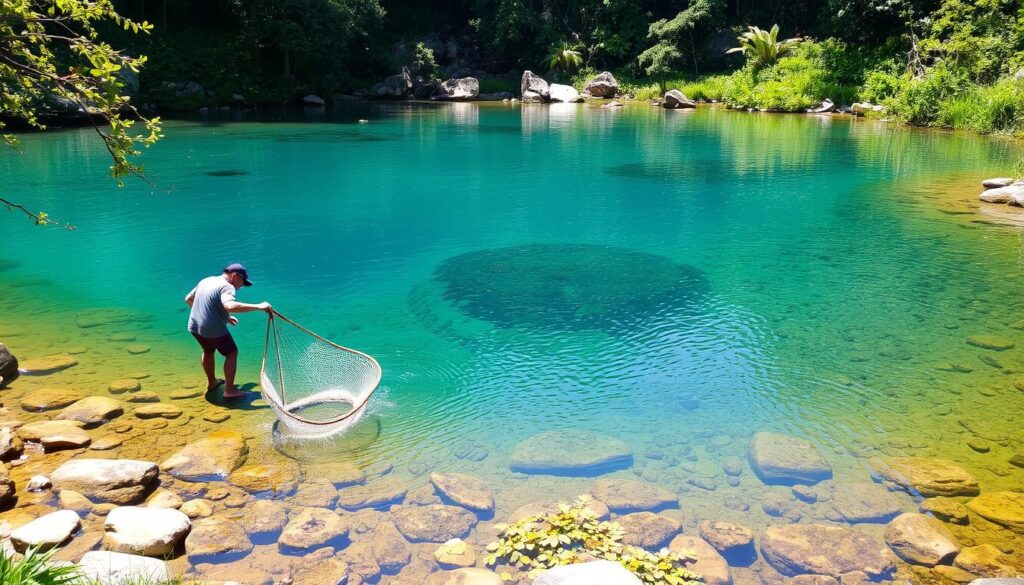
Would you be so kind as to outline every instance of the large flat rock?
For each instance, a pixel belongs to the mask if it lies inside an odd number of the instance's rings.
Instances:
[[[851,528],[811,524],[772,525],[766,529],[760,541],[761,552],[766,561],[783,575],[792,576],[809,573],[830,576],[838,579],[842,574],[860,570],[872,578],[878,578],[889,574],[895,567],[895,559],[888,547],[867,534]]]
[[[29,423],[19,428],[16,433],[22,441],[39,443],[47,451],[55,451],[65,449],[73,449],[88,446],[91,440],[90,436],[84,429],[84,424],[77,421],[56,420],[54,421],[41,421]]]
[[[43,388],[26,393],[20,400],[20,404],[23,409],[30,412],[41,412],[63,408],[85,397],[83,394],[77,391],[67,388]]]
[[[103,543],[104,549],[117,552],[160,557],[172,554],[178,544],[184,539],[192,523],[184,513],[173,509],[135,507],[127,506],[115,508],[107,516]]]
[[[54,488],[61,491],[67,490],[79,493],[95,501],[124,505],[137,503],[143,500],[147,492],[158,477],[159,470],[154,463],[132,460],[76,459],[63,464],[49,476]]]
[[[614,478],[604,478],[596,481],[591,491],[593,497],[604,504],[612,511],[619,513],[627,513],[645,511],[654,511],[677,506],[679,501],[677,495],[660,486],[633,480]]]
[[[77,421],[91,427],[111,420],[121,415],[124,411],[120,401],[104,396],[89,396],[75,402],[66,408],[58,415],[57,419]]]
[[[850,484],[838,484],[833,488],[832,504],[836,511],[850,523],[873,522],[885,522],[899,515],[901,511],[900,503],[891,492],[876,484],[868,483],[854,483]]]
[[[316,549],[331,545],[348,534],[348,527],[342,519],[333,511],[321,508],[302,507],[293,510],[290,520],[283,530],[278,540],[279,547],[286,551],[300,551]]]
[[[950,461],[941,459],[921,457],[903,457],[886,460],[872,459],[871,463],[877,475],[925,497],[942,496],[972,496],[981,493],[977,479],[958,465]]]
[[[541,433],[530,437],[521,442],[515,447],[510,460],[511,469],[522,473],[579,476],[595,475],[632,466],[633,457],[631,449],[620,440],[595,432],[583,430],[558,430]]]
[[[223,480],[244,463],[249,451],[243,435],[236,431],[224,430],[211,433],[204,439],[187,445],[160,464],[162,470],[181,480],[188,481],[208,481]]]
[[[80,525],[79,515],[67,509],[47,514],[15,529],[10,535],[11,541],[17,551],[24,553],[27,549],[32,547],[45,551],[60,545],[69,540]]]
[[[214,558],[221,562],[229,558],[235,558],[246,555],[253,549],[253,545],[243,528],[236,522],[216,517],[209,517],[197,521],[193,524],[189,533],[185,540],[185,548],[188,556],[193,563]]]
[[[748,447],[748,459],[753,470],[765,483],[786,485],[803,484],[813,484],[832,477],[832,467],[813,444],[806,440],[777,433],[767,432],[758,432],[753,437]]]
[[[967,502],[967,509],[993,522],[1009,528],[1018,533],[1024,533],[1024,493],[1007,491],[984,493]]]
[[[426,506],[403,506],[393,514],[396,525],[403,535],[411,542],[420,542],[443,543],[456,538],[465,538],[477,523],[478,519],[476,515],[471,512],[460,507],[444,505],[430,505]]]
[[[457,505],[482,514],[493,514],[495,505],[493,494],[489,486],[480,478],[466,474],[458,473],[434,473],[429,477],[431,482],[440,495]]]

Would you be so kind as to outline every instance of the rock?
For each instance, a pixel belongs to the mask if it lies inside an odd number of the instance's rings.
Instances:
[[[914,513],[905,513],[895,518],[887,527],[885,534],[885,541],[899,557],[910,563],[929,566],[948,563],[959,551],[959,546],[949,531],[938,521],[922,514]]]
[[[430,481],[441,495],[455,504],[476,512],[486,514],[493,514],[495,505],[493,494],[490,488],[483,480],[470,475],[458,473],[435,473],[430,475]]]
[[[267,500],[256,500],[251,506],[247,506],[245,512],[240,521],[241,527],[251,536],[256,537],[279,532],[286,526],[288,518],[284,506],[279,502]]]
[[[992,178],[990,179],[983,180],[982,185],[985,189],[989,189],[1006,187],[1011,185],[1015,182],[1013,178]]]
[[[549,100],[553,103],[579,103],[585,100],[574,87],[568,85],[554,84],[549,85]]]
[[[94,441],[90,445],[90,450],[101,451],[117,448],[123,444],[123,439],[115,435],[107,435]]]
[[[431,505],[427,506],[402,506],[393,515],[396,524],[401,533],[411,542],[425,542],[442,543],[453,539],[466,537],[477,522],[476,515],[462,508],[444,505]]]
[[[4,388],[8,386],[20,376],[18,360],[8,349],[4,344],[0,343],[0,388]]]
[[[956,567],[945,565],[938,565],[929,571],[950,583],[956,584],[965,585],[975,580],[974,575]],[[1023,583],[1018,585],[1024,585]]]
[[[218,557],[216,562],[223,562],[229,558],[235,558],[246,555],[253,549],[253,545],[243,530],[238,524],[215,517],[208,517],[193,523],[190,531],[185,541],[185,549],[190,561],[194,563],[202,561],[211,557]]]
[[[16,432],[19,438],[27,442],[39,443],[47,452],[65,449],[72,449],[88,446],[91,440],[87,432],[83,430],[84,424],[77,421],[56,420],[58,421],[40,421],[27,424],[19,428]]]
[[[642,585],[643,581],[620,564],[612,561],[601,560],[587,562],[555,567],[540,573],[533,581],[533,585]]]
[[[521,442],[515,447],[510,460],[510,466],[513,471],[525,473],[578,476],[587,475],[596,475],[618,469],[629,467],[633,461],[632,450],[620,440],[591,431],[579,430],[560,430],[545,432],[532,436]]]
[[[441,84],[440,91],[437,95],[432,95],[433,99],[451,101],[465,101],[474,100],[478,98],[480,94],[478,78],[470,77],[456,79],[454,78],[448,80]]]
[[[983,578],[979,579],[974,579],[969,581],[969,585],[1024,585],[1024,578]],[[1024,75],[1021,75],[1021,71],[1018,71],[1017,79],[1023,79]]]
[[[293,572],[291,579],[283,582],[290,582],[299,585],[363,585],[364,581],[354,574],[350,574],[348,564],[336,558],[326,558],[315,562],[301,563],[294,565]],[[268,576],[268,584],[275,581]],[[233,585],[230,581],[227,585]]]
[[[1019,574],[1024,569],[1024,565],[1016,558],[999,550],[996,546],[987,543],[977,546],[963,548],[954,561],[955,566],[978,576],[996,578]]]
[[[302,105],[309,107],[322,107],[325,105],[325,101],[321,97],[314,94],[303,96],[302,101]]]
[[[85,553],[78,563],[78,568],[82,575],[91,581],[105,585],[131,585],[139,583],[157,583],[172,582],[172,575],[164,561],[136,555],[105,551],[92,551]]]
[[[172,420],[178,418],[183,414],[183,410],[179,407],[173,404],[165,403],[153,403],[144,405],[135,409],[134,413],[137,418],[144,419],[162,418]]]
[[[695,563],[688,565],[688,568],[703,576],[703,582],[707,585],[732,585],[732,579],[731,572],[725,559],[709,544],[700,538],[691,536],[679,535],[674,538],[669,545],[669,549],[675,552],[690,551],[696,554],[697,559]]]
[[[427,580],[425,585],[504,585],[502,579],[495,573],[486,569],[472,568],[462,568],[452,571],[444,571],[432,574]]]
[[[990,521],[1008,528],[1020,534],[1024,534],[1024,493],[1006,491],[984,493],[970,500],[966,505],[969,510]]]
[[[1015,342],[1009,339],[994,335],[981,334],[983,335],[974,335],[967,338],[967,344],[985,349],[997,351],[1003,351],[1011,349],[1015,347]]]
[[[291,518],[284,528],[278,540],[279,547],[283,550],[299,551],[316,549],[330,545],[347,536],[348,532],[348,527],[339,516],[330,510],[319,508],[300,507],[293,510]]]
[[[944,497],[935,497],[923,501],[920,506],[921,512],[928,512],[941,521],[956,524],[968,524],[968,511],[966,506],[956,499]]]
[[[243,435],[237,431],[221,430],[209,434],[206,438],[186,446],[171,456],[161,464],[160,468],[178,479],[186,481],[206,481],[223,480],[233,471],[243,464],[248,454],[248,450]]]
[[[832,477],[832,468],[814,445],[803,439],[770,432],[758,432],[753,437],[748,447],[748,460],[753,470],[765,483],[789,485],[798,484],[813,484]]]
[[[527,91],[522,94],[522,103],[543,103],[544,99],[541,95],[531,91]]]
[[[143,322],[151,320],[151,316],[136,310],[113,307],[107,308],[99,308],[84,310],[77,313],[76,318],[76,325],[81,328],[89,328],[105,326]]]
[[[897,516],[901,512],[900,503],[890,492],[875,484],[865,483],[839,484],[833,487],[832,502],[833,506],[849,523],[870,522],[885,522]]]
[[[62,510],[47,514],[15,529],[10,535],[10,540],[18,552],[24,553],[28,548],[33,547],[45,551],[60,545],[70,539],[80,526],[80,518],[75,512],[68,510]]]
[[[610,510],[619,513],[625,513],[643,511],[654,511],[677,505],[678,501],[675,494],[659,486],[632,480],[613,478],[606,478],[596,481],[591,491],[593,497],[608,506]]]
[[[173,400],[183,400],[203,396],[205,392],[199,388],[195,388],[193,389],[184,389],[172,391],[168,396]]]
[[[663,107],[670,109],[695,108],[697,103],[687,98],[680,90],[672,89],[665,93],[662,102]]]
[[[0,430],[0,462],[9,461],[19,458],[23,452],[23,442],[15,433],[11,428],[3,427]]]
[[[257,494],[269,494],[273,496],[288,495],[296,490],[301,472],[298,463],[291,459],[279,458],[268,464],[252,464],[241,467],[230,474],[228,481],[250,493]]]
[[[550,86],[545,80],[528,70],[523,72],[521,80],[521,95],[524,101],[531,101],[535,99],[538,101],[547,101],[550,96]]]
[[[342,461],[336,462],[314,464],[305,466],[306,476],[311,477],[325,478],[331,481],[335,486],[340,487],[365,483],[366,479],[366,474],[364,470],[354,463]]]
[[[5,506],[16,500],[16,487],[5,466],[0,465],[0,507]]]
[[[446,542],[436,549],[433,556],[435,561],[443,568],[472,567],[476,561],[476,555],[472,548],[467,543],[460,539],[454,539]]]
[[[840,585],[840,581],[835,578],[825,575],[806,574],[802,575],[798,575],[785,580],[785,585]]]
[[[149,391],[138,391],[127,397],[126,401],[130,403],[136,404],[143,403],[141,404],[160,402],[160,397],[155,392]]]
[[[835,109],[835,103],[828,99],[824,99],[819,106],[807,109],[807,113],[824,113],[833,112]]]
[[[791,491],[796,498],[807,503],[815,503],[818,499],[818,495],[816,491],[808,486],[800,485],[799,484],[793,486]]]
[[[979,195],[979,199],[983,202],[1002,204],[1008,203],[1024,194],[1024,185],[1010,185],[1005,187],[991,188],[984,191]]]
[[[24,410],[31,412],[41,412],[63,408],[85,397],[77,391],[65,388],[43,388],[43,389],[32,391],[24,395],[19,403]]]
[[[169,490],[162,488],[158,488],[146,501],[144,505],[148,508],[180,509],[184,502],[181,496]]]
[[[806,573],[822,574],[838,578],[845,573],[860,571],[874,578],[887,575],[895,568],[894,557],[887,547],[868,535],[851,528],[811,524],[772,525],[766,529],[760,541],[761,552],[767,562],[782,574],[791,576]]]
[[[720,553],[725,554],[749,546],[753,543],[753,532],[748,528],[742,525],[728,522],[704,520],[699,525],[699,535]]]
[[[909,490],[913,490],[924,497],[941,496],[976,496],[980,491],[977,480],[962,468],[947,460],[919,457],[903,457],[885,461],[874,458],[871,463],[877,475]]]
[[[66,354],[57,354],[25,360],[21,364],[20,373],[27,375],[48,375],[73,367],[79,363],[73,356]]]
[[[673,519],[650,512],[638,512],[619,516],[615,521],[623,528],[624,532],[622,543],[635,546],[649,550],[658,550],[682,529],[680,523]]]
[[[400,73],[396,75],[388,77],[384,81],[373,86],[369,91],[367,97],[378,99],[402,99],[406,98],[411,94],[413,86],[411,75],[407,67],[402,67]]]
[[[75,491],[64,489],[59,492],[58,499],[58,505],[59,509],[72,511],[83,517],[89,514],[93,509],[92,503],[83,495]]]
[[[156,465],[149,462],[129,460],[74,459],[63,464],[51,474],[51,481],[58,490],[69,490],[80,493],[95,501],[119,504],[132,504],[141,501],[150,487],[157,478],[159,471]]]
[[[26,487],[26,491],[31,492],[40,492],[48,489],[52,487],[50,479],[45,476],[39,475],[31,477]]]
[[[292,498],[293,503],[299,506],[317,508],[333,508],[337,502],[338,498],[338,492],[330,481],[322,478],[317,478],[306,481],[299,485],[298,490]]]
[[[210,503],[202,499],[195,499],[183,503],[178,509],[192,520],[208,517],[212,515],[214,511]]]
[[[57,419],[76,421],[80,422],[87,426],[97,425],[122,415],[124,411],[119,401],[105,396],[90,396],[73,403],[58,415]]]
[[[376,580],[380,575],[381,570],[374,557],[371,548],[367,542],[358,541],[351,544],[338,554],[338,558],[347,564],[350,572],[353,576],[357,576],[364,581],[371,582]]]
[[[1019,468],[1024,468],[1024,453],[1017,453],[1011,457],[1008,461],[1009,464]],[[2,436],[0,436],[0,460],[2,460],[3,447]]]
[[[144,354],[149,352],[151,348],[147,345],[143,344],[130,344],[123,347],[129,354],[136,355]]]
[[[613,75],[609,72],[602,72],[587,82],[584,87],[584,93],[587,93],[596,98],[614,98],[619,92],[619,86]]]
[[[616,100],[614,100],[610,102],[602,105],[601,107],[604,108],[617,108],[624,107],[624,104]]]
[[[137,392],[141,389],[141,385],[138,380],[131,378],[112,380],[108,385],[108,391],[112,394],[117,395],[127,393]]]
[[[352,510],[367,508],[379,508],[402,501],[406,497],[407,489],[404,484],[394,481],[386,481],[366,485],[343,488],[338,493],[338,505],[344,508]]]
[[[396,527],[392,522],[382,522],[373,529],[369,542],[375,558],[382,570],[386,573],[396,573],[409,563],[411,556],[411,547]]]
[[[863,102],[859,103],[853,103],[851,106],[851,112],[856,115],[861,116],[867,113],[880,113],[885,111],[884,106],[872,104],[867,102]]]
[[[172,509],[148,508],[128,506],[115,508],[107,515],[105,525],[104,550],[151,556],[163,556],[172,554],[176,546],[189,531],[191,523],[188,517],[180,511]]]

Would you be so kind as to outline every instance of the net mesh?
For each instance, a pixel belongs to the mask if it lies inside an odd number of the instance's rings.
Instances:
[[[381,367],[371,356],[332,343],[275,312],[269,317],[261,374],[261,383],[264,396],[278,418],[290,435],[304,437],[327,437],[344,431],[356,423],[364,413],[369,399],[378,386],[381,378]]]

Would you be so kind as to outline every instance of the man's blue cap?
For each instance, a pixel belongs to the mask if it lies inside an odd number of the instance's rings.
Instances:
[[[243,264],[239,263],[233,263],[224,268],[224,273],[236,273],[241,275],[243,279],[244,286],[252,286],[253,283],[248,279],[247,270]]]

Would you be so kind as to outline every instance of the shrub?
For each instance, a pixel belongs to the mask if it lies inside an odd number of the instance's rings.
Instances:
[[[763,66],[774,62],[789,52],[800,43],[801,39],[793,38],[777,41],[779,30],[777,23],[768,31],[763,30],[756,26],[749,26],[747,32],[743,33],[737,38],[741,46],[727,50],[727,53],[734,53],[738,52],[744,54],[748,62],[756,66]]]
[[[1024,82],[1014,79],[1004,79],[991,86],[976,86],[939,102],[935,124],[949,128],[970,130],[981,133],[1003,133],[1018,134],[1024,131]]]
[[[818,104],[824,99],[841,100],[854,94],[852,86],[843,85],[824,64],[820,47],[812,41],[806,41],[789,56],[781,58],[773,64],[759,67],[751,63],[734,73],[722,83],[722,93],[725,101],[732,107],[764,109],[774,111],[800,111]]]
[[[418,42],[413,49],[411,57],[412,73],[427,78],[439,78],[441,72],[432,49],[426,47],[424,43]]]

